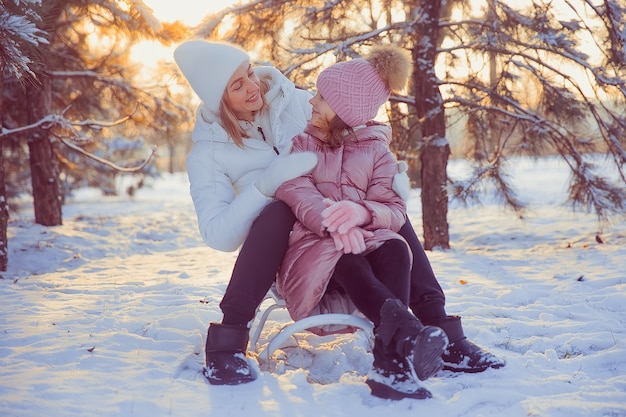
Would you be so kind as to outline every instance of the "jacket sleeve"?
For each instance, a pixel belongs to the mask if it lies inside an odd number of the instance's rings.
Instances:
[[[385,228],[397,232],[406,223],[406,205],[400,196],[393,191],[392,186],[393,178],[397,171],[397,162],[391,151],[387,150],[379,153],[373,169],[373,175],[366,193],[366,196],[362,203],[370,212],[372,216],[371,222],[363,227],[366,229],[371,230]]]
[[[322,224],[321,214],[325,207],[323,201],[324,197],[319,191],[315,185],[312,174],[302,176],[298,177],[284,183],[279,187],[276,193],[276,197],[284,202],[291,207],[292,211],[300,223],[313,232],[322,237],[328,235]],[[306,151],[306,138],[299,134],[294,140],[292,153]]]
[[[230,180],[224,171],[210,153],[209,149],[197,143],[187,158],[187,168],[190,184],[190,192],[196,211],[199,229],[204,242],[210,247],[217,250],[226,252],[235,251],[244,241],[253,222],[263,209],[272,199],[265,196],[253,186],[246,187],[243,191],[237,194]]]

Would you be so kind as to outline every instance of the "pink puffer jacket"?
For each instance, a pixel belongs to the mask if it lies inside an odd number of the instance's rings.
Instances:
[[[367,252],[374,250],[388,240],[403,239],[397,232],[405,222],[406,207],[404,202],[392,189],[392,180],[397,171],[397,161],[387,146],[391,137],[390,126],[370,121],[366,126],[355,129],[356,139],[347,140],[343,147],[333,148],[318,139],[320,135],[318,129],[308,124],[304,132],[295,138],[292,152],[311,151],[318,155],[318,163],[311,174],[294,179],[283,184],[276,193],[276,197],[286,202],[292,209],[297,219],[290,237],[289,246],[277,278],[277,290],[285,299],[290,316],[296,320],[321,312],[319,305],[335,267],[343,252],[337,251],[333,240],[322,225],[321,214],[325,207],[322,199],[329,198],[335,201],[350,200],[360,202],[370,211],[372,222],[362,227],[374,232],[374,236],[366,240]]]

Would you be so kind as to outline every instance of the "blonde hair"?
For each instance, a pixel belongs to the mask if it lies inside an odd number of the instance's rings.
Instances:
[[[349,126],[337,115],[336,115],[321,129],[326,132],[325,141],[333,148],[342,146],[344,142],[346,134],[354,135],[353,129]]]
[[[249,137],[241,126],[237,117],[234,112],[227,103],[225,91],[224,93],[219,106],[219,113],[222,127],[238,147],[243,148],[243,139]],[[263,109],[268,105],[265,98],[265,94],[269,91],[270,87],[268,81],[269,77],[260,80],[260,91],[263,102]]]

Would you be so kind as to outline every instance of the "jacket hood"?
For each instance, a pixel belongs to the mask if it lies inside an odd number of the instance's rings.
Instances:
[[[268,81],[269,89],[265,96],[266,104],[269,108],[271,123],[274,123],[285,108],[289,102],[289,98],[294,94],[295,89],[295,85],[290,81],[276,68],[267,66],[268,67],[255,67],[254,71],[260,80]],[[223,127],[218,114],[207,108],[204,104],[200,104],[197,109],[196,114],[196,121],[192,135],[192,140],[195,142],[205,141],[222,142],[232,141]]]

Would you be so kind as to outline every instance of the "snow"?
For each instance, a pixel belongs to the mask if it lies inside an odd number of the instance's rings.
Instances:
[[[364,333],[320,337],[301,332],[268,363],[255,364],[259,377],[254,383],[233,387],[210,386],[201,374],[206,325],[221,318],[219,304],[237,254],[213,251],[201,243],[185,174],[165,175],[136,191],[135,197],[103,197],[98,190],[82,189],[64,207],[64,225],[48,228],[34,224],[30,201],[25,200],[12,209],[9,231],[9,267],[0,280],[0,413],[3,417],[140,416],[362,416],[474,416],[611,417],[626,416],[626,221],[616,221],[596,240],[597,226],[594,215],[574,214],[564,207],[567,175],[562,164],[545,161],[520,163],[513,172],[519,195],[533,205],[523,221],[493,203],[467,208],[452,204],[449,215],[452,250],[427,253],[446,293],[448,314],[461,314],[468,338],[508,361],[506,367],[477,374],[442,372],[424,383],[435,397],[427,400],[388,401],[372,397],[364,381],[372,359]],[[290,320],[282,309],[271,314],[260,340],[261,346]],[[420,190],[413,190],[409,204],[410,218],[421,232]],[[462,164],[452,163],[451,173],[465,170]]]

